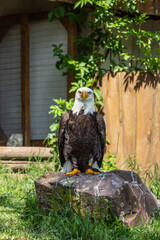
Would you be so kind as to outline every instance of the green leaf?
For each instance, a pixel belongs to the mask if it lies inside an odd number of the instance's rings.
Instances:
[[[76,8],[80,6],[81,4],[81,0],[80,0],[76,2],[74,6],[74,8]]]
[[[80,68],[81,67],[83,67],[87,64],[84,62],[83,62],[79,63]]]
[[[103,106],[104,106],[104,105],[103,101],[98,100],[96,103],[98,103],[98,105]]]
[[[94,90],[93,88],[93,91],[97,99],[97,100],[101,100],[102,96],[101,95],[101,91],[100,90],[95,88]]]
[[[59,19],[64,17],[65,13],[65,7],[61,5],[57,7],[56,7],[54,11],[54,13],[55,17]]]
[[[70,22],[74,22],[76,18],[76,17],[75,13],[71,12],[67,12],[69,13],[66,13],[66,15],[68,18]]]
[[[72,82],[71,85],[79,87],[79,86],[78,82]]]
[[[106,138],[106,144],[109,145],[110,145],[110,142],[108,138]]]
[[[50,125],[50,130],[53,132],[57,131],[59,128],[59,124],[58,123],[54,123]]]
[[[52,22],[54,17],[54,13],[53,10],[49,12],[48,15],[48,21],[51,22]]]
[[[75,86],[71,87],[71,89],[69,91],[69,93],[74,92],[78,90],[79,86]]]
[[[124,60],[127,61],[130,57],[131,59],[131,55],[130,55],[126,53],[123,53],[120,55],[124,56]]]

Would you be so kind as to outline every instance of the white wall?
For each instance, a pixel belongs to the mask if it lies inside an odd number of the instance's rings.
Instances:
[[[63,48],[66,53],[67,51],[67,32],[61,23],[57,19],[51,23],[47,21],[41,21],[35,22],[30,24],[30,110],[31,132],[31,140],[40,139],[45,139],[49,131],[49,127],[53,122],[53,117],[48,114],[49,110],[49,106],[53,103],[52,99],[57,98],[66,98],[67,94],[67,76],[63,77],[61,72],[57,70],[55,66],[57,58],[53,56],[53,49],[52,44],[58,44],[63,43]]]
[[[20,25],[15,25],[10,28],[4,37],[0,42],[0,125],[4,132],[8,138],[12,133],[22,133],[21,124],[21,96],[20,73],[20,66],[21,62],[20,55]]]

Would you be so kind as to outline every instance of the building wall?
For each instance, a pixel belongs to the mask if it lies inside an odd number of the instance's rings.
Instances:
[[[31,0],[7,0],[1,0],[0,16],[4,16],[7,15],[20,13],[24,12],[28,13],[35,12],[43,12],[48,10],[56,4],[57,4],[57,1],[55,0]],[[146,0],[145,3],[139,3],[139,8],[140,12],[144,13],[144,12],[151,15],[155,15],[159,16],[160,14],[160,4],[159,0]],[[58,2],[74,4],[77,1],[75,0],[62,0]]]
[[[36,13],[48,11],[52,9],[57,4],[56,1],[51,2],[53,1],[39,0],[13,0],[1,0],[0,15],[0,16],[4,16],[16,14],[27,13]]]
[[[58,44],[63,43],[63,49],[65,53],[67,52],[68,42],[68,35],[67,31],[61,23],[57,19],[50,24],[47,20],[33,21],[29,25],[29,42],[30,50],[29,48],[30,56],[29,64],[30,80],[30,128],[31,140],[42,140],[46,138],[49,131],[50,133],[49,127],[53,122],[53,116],[48,114],[50,105],[55,103],[51,99],[58,98],[67,98],[67,76],[62,76],[62,72],[58,71],[55,66],[57,58],[53,56],[53,49],[52,44]],[[21,46],[20,25],[13,25],[8,30],[0,43],[0,127],[8,138],[13,133],[22,133],[21,112]]]
[[[0,42],[0,125],[4,132],[8,138],[12,133],[22,133],[21,122],[21,84],[20,75],[21,75],[20,71],[21,67],[20,48],[20,25],[15,25],[10,28],[7,33],[4,37]]]
[[[57,98],[67,98],[67,76],[62,76],[62,72],[56,69],[56,64],[57,58],[53,56],[53,49],[52,44],[57,44],[58,46],[61,42],[63,45],[63,49],[66,54],[67,50],[67,32],[61,23],[57,20],[51,23],[50,24],[47,20],[35,22],[30,24],[30,116],[31,136],[31,140],[41,139],[45,139],[49,131],[49,127],[53,122],[53,116],[48,114],[49,110],[49,106],[53,103],[52,99]]]

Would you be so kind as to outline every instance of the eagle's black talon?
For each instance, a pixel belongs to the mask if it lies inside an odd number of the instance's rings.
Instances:
[[[101,173],[101,171],[95,168],[93,168],[91,169],[95,172]]]

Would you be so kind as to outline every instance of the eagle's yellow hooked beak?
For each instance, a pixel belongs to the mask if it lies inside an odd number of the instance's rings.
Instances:
[[[89,97],[89,96],[86,91],[83,91],[80,96],[84,99],[82,100],[84,100]]]

